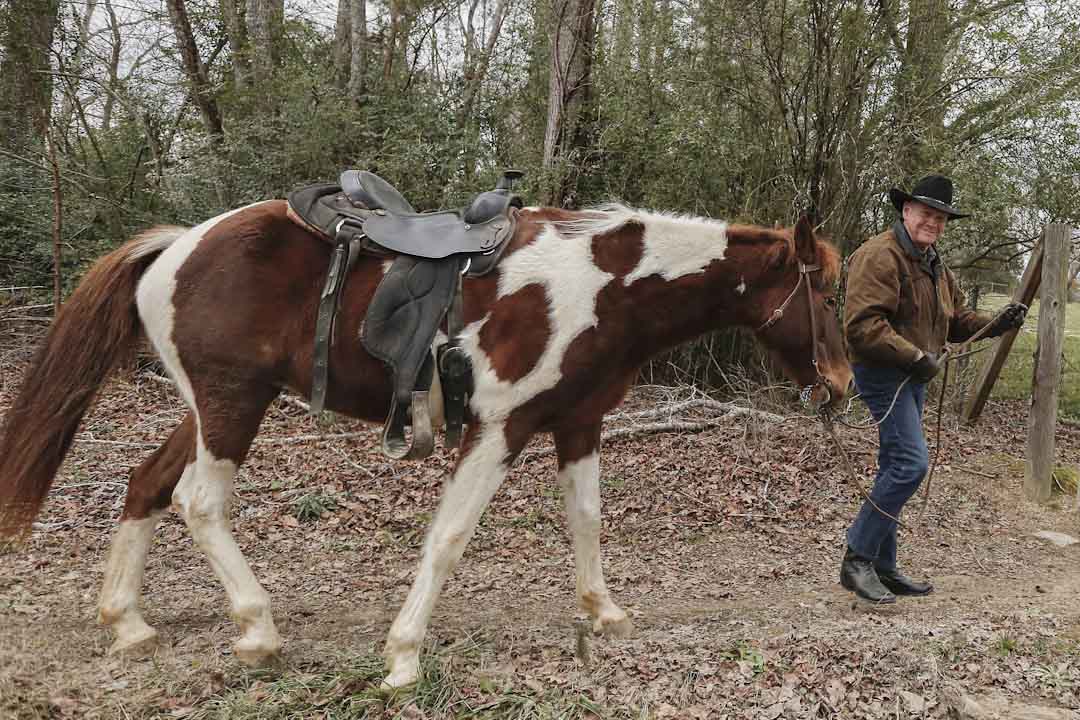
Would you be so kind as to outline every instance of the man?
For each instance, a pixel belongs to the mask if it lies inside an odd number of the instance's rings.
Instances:
[[[879,469],[870,495],[874,504],[865,501],[847,533],[847,549],[841,565],[840,583],[862,599],[877,603],[894,603],[897,595],[916,596],[930,594],[933,585],[908,578],[897,569],[897,523],[884,513],[897,518],[926,475],[929,457],[921,422],[927,383],[942,369],[938,359],[946,342],[963,342],[993,321],[987,337],[997,336],[1022,325],[1027,308],[1019,303],[1010,304],[995,318],[964,308],[954,275],[944,266],[934,246],[948,221],[969,216],[952,208],[953,181],[938,174],[921,179],[909,194],[895,188],[890,191],[890,200],[901,216],[889,230],[865,242],[850,258],[845,309],[845,329],[858,391],[879,424]]]

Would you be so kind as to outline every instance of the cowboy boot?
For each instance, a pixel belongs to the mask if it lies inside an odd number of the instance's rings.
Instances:
[[[921,596],[929,594],[934,590],[931,583],[919,582],[903,575],[897,570],[885,570],[877,568],[876,573],[882,585],[897,596]]]
[[[872,561],[857,555],[849,546],[846,551],[841,565],[840,582],[845,589],[852,591],[860,598],[877,604],[890,604],[896,602],[896,596],[883,585],[876,572]]]

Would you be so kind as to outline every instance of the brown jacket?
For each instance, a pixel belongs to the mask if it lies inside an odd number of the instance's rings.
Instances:
[[[925,257],[916,251],[902,224],[898,222],[894,227],[867,241],[850,256],[845,305],[845,332],[852,361],[861,364],[906,368],[919,358],[919,350],[939,355],[946,342],[962,342],[980,330],[991,318],[964,307],[955,278],[939,259],[935,251]]]

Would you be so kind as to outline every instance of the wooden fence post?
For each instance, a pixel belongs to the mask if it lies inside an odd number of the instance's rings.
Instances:
[[[1004,365],[1018,332],[1014,330],[1006,333],[996,340],[990,359],[981,366],[979,374],[972,387],[968,402],[964,409],[961,420],[966,424],[975,424]],[[1036,245],[1019,285],[1013,296],[1013,301],[1022,303],[1030,307],[1041,284],[1044,241],[1040,240]]]
[[[1065,311],[1067,302],[1066,283],[1072,228],[1062,224],[1051,224],[1045,229],[1041,290],[1038,329],[1038,357],[1033,384],[1032,405],[1029,417],[1028,448],[1024,488],[1027,499],[1043,502],[1050,498],[1052,487],[1052,473],[1054,465],[1059,386],[1061,377]]]

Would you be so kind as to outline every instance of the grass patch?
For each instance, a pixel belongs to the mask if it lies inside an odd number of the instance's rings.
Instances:
[[[195,711],[184,716],[192,720],[287,720],[318,717],[323,720],[365,720],[369,718],[456,718],[542,720],[553,718],[572,720],[607,717],[605,710],[583,694],[531,686],[517,687],[516,682],[490,683],[479,682],[468,673],[483,648],[470,637],[439,651],[428,651],[422,655],[420,679],[412,689],[394,692],[383,691],[379,686],[385,671],[382,658],[374,653],[335,659],[333,671],[302,672],[250,671],[239,677],[234,686],[200,702]]]
[[[303,496],[293,503],[293,514],[299,522],[313,522],[321,518],[324,513],[331,512],[338,508],[337,501],[333,496],[321,493],[312,493]]]
[[[1030,399],[1031,395],[1038,324],[1039,303],[1036,299],[1029,312],[1024,327],[1018,335],[992,392],[992,398],[1006,400]],[[1067,306],[1065,318],[1064,363],[1062,379],[1059,388],[1059,415],[1080,419],[1080,305],[1073,303]],[[1004,296],[992,295],[986,297],[981,310],[995,311],[1010,300]],[[989,361],[989,353],[984,353],[980,362]]]

